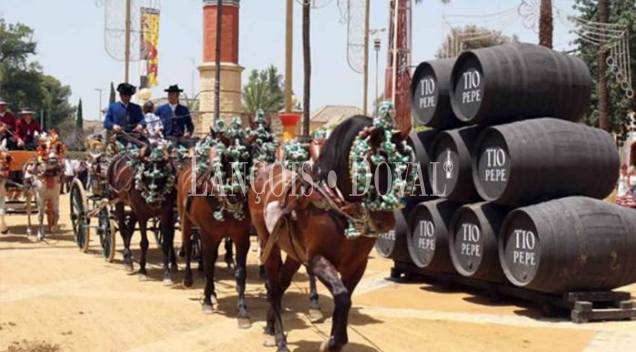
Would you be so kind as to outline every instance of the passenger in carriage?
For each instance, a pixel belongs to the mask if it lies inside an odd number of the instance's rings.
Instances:
[[[16,130],[17,144],[18,148],[22,148],[28,150],[36,150],[38,145],[38,141],[35,134],[40,134],[43,132],[39,124],[33,117],[34,112],[27,108],[25,108],[19,114],[23,117],[16,122]]]
[[[11,112],[6,110],[7,108],[7,102],[0,98],[0,143],[4,140],[6,140],[6,147],[10,150],[16,149],[17,143],[15,139],[12,135],[15,131],[15,120],[14,116]]]
[[[194,127],[189,109],[185,106],[179,103],[179,94],[184,91],[177,85],[172,85],[168,87],[170,88],[163,90],[168,93],[168,103],[158,107],[157,114],[161,119],[163,127],[163,135],[170,139],[190,138],[194,131]]]
[[[143,108],[144,118],[146,122],[146,128],[148,132],[148,138],[160,138],[162,135],[163,128],[161,120],[154,112],[154,102],[149,101],[144,104]]]
[[[146,129],[148,133],[148,139],[151,141],[156,143],[161,146],[166,145],[163,141],[163,128],[161,120],[154,112],[154,102],[149,101],[144,104],[143,108],[144,116],[146,123]]]
[[[116,140],[126,146],[130,143],[130,140],[120,132],[130,133],[135,132],[142,134],[146,125],[141,107],[137,104],[131,102],[131,98],[136,92],[136,87],[128,83],[120,83],[117,88],[120,96],[120,101],[111,103],[107,111],[103,125],[103,127],[116,133]],[[138,137],[144,143],[144,137]]]

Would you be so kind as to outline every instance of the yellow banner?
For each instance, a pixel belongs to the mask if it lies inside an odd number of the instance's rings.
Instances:
[[[146,62],[146,81],[145,88],[151,88],[158,85],[157,77],[158,75],[158,50],[159,28],[159,10],[150,8],[141,8],[141,54],[140,58]]]

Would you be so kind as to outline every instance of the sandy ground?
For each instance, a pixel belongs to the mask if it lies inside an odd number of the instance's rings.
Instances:
[[[274,351],[261,345],[266,307],[265,290],[257,276],[255,252],[250,253],[247,295],[253,325],[247,330],[238,330],[235,318],[236,295],[233,273],[222,264],[218,263],[217,284],[221,313],[203,316],[200,305],[203,279],[195,274],[195,287],[187,290],[178,285],[166,288],[161,284],[160,254],[153,237],[151,243],[149,273],[152,281],[140,282],[136,274],[128,275],[121,264],[121,244],[114,264],[106,263],[98,253],[98,239],[92,238],[90,254],[80,253],[69,230],[68,196],[64,195],[61,202],[62,229],[41,243],[25,236],[26,217],[21,215],[6,216],[11,233],[0,236],[0,350],[18,350],[16,343],[43,341],[63,351]],[[349,344],[344,350],[361,352],[380,351],[396,352],[411,351],[587,351],[636,351],[636,321],[599,323],[576,325],[565,319],[542,319],[537,310],[519,301],[492,303],[478,295],[459,291],[449,292],[424,284],[398,284],[385,280],[392,263],[373,254],[370,265],[355,295],[349,321]],[[284,322],[291,351],[317,351],[320,343],[330,332],[331,318],[312,324],[308,318],[308,287],[306,277],[302,268],[284,299]],[[333,307],[330,294],[320,285],[321,303],[326,316],[330,314]],[[181,271],[172,277],[179,283],[183,275]],[[628,290],[636,294],[636,286],[629,286]],[[137,234],[134,255],[138,257]]]

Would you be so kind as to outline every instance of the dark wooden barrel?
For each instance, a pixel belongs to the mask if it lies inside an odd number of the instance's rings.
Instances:
[[[574,196],[550,201],[517,209],[511,212],[505,220],[500,231],[499,256],[503,270],[509,281],[515,285],[542,292],[558,294],[575,291],[609,290],[636,282],[636,211],[599,200],[586,197]]]
[[[448,231],[451,219],[457,209],[462,205],[445,199],[438,199],[430,201],[424,202],[417,205],[410,214],[409,221],[411,231],[407,239],[407,243],[411,259],[416,266],[434,271],[443,272],[456,273],[450,256],[448,242]]]
[[[589,107],[592,84],[591,76],[588,68],[584,62],[576,57],[564,54],[538,45],[522,43],[514,43],[473,50],[462,53],[457,59],[451,75],[451,106],[458,119],[473,124],[493,124],[509,122],[513,120],[536,118],[548,116],[571,121],[579,121],[587,112]]]
[[[467,203],[481,200],[480,199],[472,180],[472,170],[471,151],[482,129],[480,126],[470,126],[457,129],[440,132],[433,142],[431,158],[432,160],[431,169],[429,172],[429,180],[431,187],[431,194],[436,196],[445,197],[456,202]]]
[[[466,124],[456,118],[451,107],[449,91],[451,74],[456,58],[426,61],[419,64],[414,73],[411,83],[411,102],[412,112],[416,119],[423,124],[432,128],[443,130],[450,129],[462,126]]]
[[[499,263],[498,252],[498,235],[500,227],[511,208],[501,206],[488,202],[463,205],[456,211],[450,223],[449,236],[449,249],[454,268],[463,276],[494,282],[505,282],[505,278]]]
[[[403,209],[394,211],[395,221],[395,228],[380,236],[376,242],[375,249],[379,256],[396,261],[411,263],[410,256],[407,245],[407,237],[409,233],[409,229],[407,220],[412,210],[421,200],[421,198],[411,198],[407,200],[407,204]]]
[[[601,199],[606,197],[613,191],[619,176],[619,156],[615,146],[613,137],[605,131],[566,121],[550,118],[543,118],[490,127],[483,131],[475,146],[473,162],[473,176],[475,185],[481,197],[486,200],[512,206],[526,205],[545,200],[568,196],[578,195]]]
[[[415,189],[412,195],[423,196],[427,196],[431,195],[431,187],[429,179],[429,171],[431,146],[435,136],[438,134],[438,130],[430,129],[419,132],[411,132],[406,142],[414,149],[417,164],[420,169],[420,174],[423,178],[417,180]]]

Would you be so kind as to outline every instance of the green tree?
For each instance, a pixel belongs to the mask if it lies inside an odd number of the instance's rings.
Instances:
[[[83,114],[82,101],[80,97],[79,103],[77,108],[76,121],[76,127],[77,131],[82,132],[83,130]]]
[[[628,120],[627,116],[629,109],[636,110],[636,99],[628,97],[618,81],[616,75],[609,69],[604,76],[607,84],[601,87],[599,83],[600,79],[599,58],[607,53],[609,45],[599,46],[591,43],[584,38],[576,38],[575,42],[579,56],[589,67],[594,84],[592,92],[590,113],[582,121],[591,126],[600,127],[600,109],[599,94],[606,86],[608,94],[608,130],[616,135],[621,141],[626,137]],[[636,83],[636,8],[632,0],[616,0],[608,2],[607,11],[608,23],[623,25],[627,30],[631,37],[628,42],[631,55],[631,81]],[[598,22],[599,13],[598,8],[599,3],[595,0],[575,0],[574,8],[579,14],[579,20]],[[612,41],[611,45],[616,44]]]
[[[27,57],[36,53],[36,43],[32,40],[33,34],[33,30],[27,26],[20,24],[7,24],[4,18],[0,17],[0,73],[4,73],[9,67],[14,67],[23,69],[27,69]],[[0,76],[1,81],[3,76]]]
[[[520,41],[516,35],[510,37],[503,35],[502,32],[482,27],[478,27],[474,25],[468,25],[459,29],[455,29],[448,35],[446,39],[438,50],[435,56],[436,58],[455,57],[464,51],[497,45],[505,43],[516,42]]]
[[[242,110],[253,115],[258,109],[262,109],[267,114],[279,112],[284,106],[283,78],[275,66],[271,65],[267,69],[260,71],[256,70],[252,70],[248,79],[248,83],[243,87],[242,98]]]
[[[28,60],[36,53],[37,45],[33,40],[33,30],[24,24],[7,24],[4,18],[0,18],[0,94],[10,103],[9,108],[13,111],[17,111],[21,108],[28,107],[38,112],[45,112],[47,119],[46,128],[52,128],[68,118],[72,118],[74,109],[68,102],[71,92],[70,88],[61,84],[56,78],[44,74],[41,67],[37,61]]]

